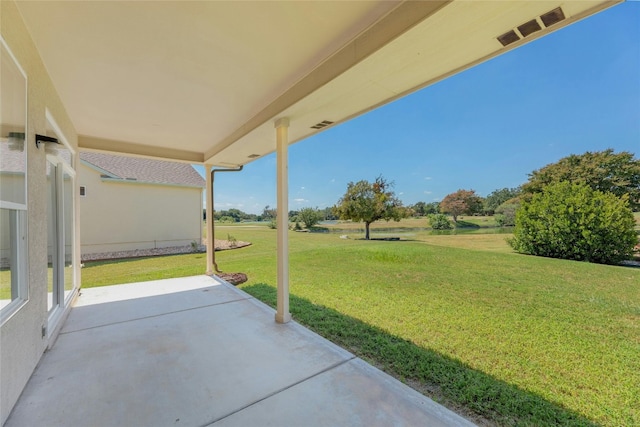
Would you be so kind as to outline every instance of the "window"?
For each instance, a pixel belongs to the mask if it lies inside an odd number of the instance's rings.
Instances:
[[[85,197],[86,195],[86,187],[84,186],[80,186],[80,195],[81,197]]]
[[[0,201],[0,318],[3,323],[27,300],[27,196],[26,173],[27,157],[25,145],[27,78],[4,40],[0,37]]]

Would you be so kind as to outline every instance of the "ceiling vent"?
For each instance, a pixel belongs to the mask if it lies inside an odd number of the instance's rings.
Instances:
[[[542,28],[535,18],[532,20],[522,25],[518,26],[518,29],[520,33],[521,33],[523,37],[526,37],[533,33],[541,30]]]
[[[536,32],[549,27],[565,19],[565,15],[562,9],[558,7],[511,30],[497,37],[497,40],[504,46],[509,45]]]
[[[313,126],[310,127],[313,129],[321,129],[326,127],[334,123],[334,122],[326,120],[320,122]]]
[[[519,40],[520,40],[520,36],[515,33],[516,32],[512,30],[502,35],[497,38],[503,46],[506,46]]]
[[[565,19],[565,15],[560,7],[559,7],[551,11],[540,16],[541,20],[545,26],[545,27],[549,27]]]

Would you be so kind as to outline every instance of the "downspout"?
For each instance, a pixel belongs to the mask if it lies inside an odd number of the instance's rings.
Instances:
[[[212,209],[210,221],[211,221],[211,237],[210,235],[212,249],[211,254],[213,267],[215,273],[221,273],[216,262],[215,255],[215,231],[214,218],[215,214],[214,203],[214,176],[216,172],[239,172],[243,170],[243,165],[241,165],[236,168],[228,169],[211,169],[211,193],[210,195],[212,203]]]

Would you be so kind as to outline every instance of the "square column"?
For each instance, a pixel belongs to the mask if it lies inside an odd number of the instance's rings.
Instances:
[[[291,315],[289,312],[289,288],[288,213],[288,132],[289,122],[288,118],[282,118],[275,121],[276,135],[277,169],[277,217],[276,221],[277,227],[277,310],[275,318],[276,322],[281,323],[288,323],[291,319]]]
[[[215,247],[214,238],[214,223],[213,200],[213,180],[211,172],[211,165],[205,164],[206,190],[206,233],[207,237],[206,242],[206,274],[210,275],[214,274],[214,265],[213,260]]]

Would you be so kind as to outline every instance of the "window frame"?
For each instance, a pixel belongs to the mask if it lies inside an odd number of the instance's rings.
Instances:
[[[4,38],[0,34],[0,49],[5,51],[11,59],[13,65],[18,71],[24,80],[24,130],[25,138],[23,152],[25,165],[24,178],[24,203],[17,203],[0,199],[0,209],[9,211],[11,222],[15,222],[16,234],[9,239],[15,238],[16,242],[11,242],[11,250],[16,259],[15,273],[17,277],[16,295],[13,295],[14,289],[11,290],[11,302],[0,309],[0,325],[3,325],[29,301],[28,258],[28,169],[28,151],[27,147],[28,133],[28,79],[27,75]],[[15,272],[11,269],[12,277]]]
[[[76,150],[72,147],[49,109],[45,109],[45,114],[48,131],[52,131],[59,142],[60,146],[53,146],[51,151],[46,152],[46,162],[55,168],[56,181],[55,187],[56,205],[54,215],[54,240],[53,254],[54,274],[52,294],[52,306],[47,308],[48,317],[47,324],[47,333],[50,338],[59,327],[61,318],[69,307],[73,298],[81,285],[78,281],[78,262],[76,240],[76,207],[78,203],[78,192],[76,163]],[[65,290],[64,262],[66,251],[65,241],[67,233],[65,218],[65,204],[57,204],[61,201],[65,201],[66,197],[70,197],[71,208],[68,213],[71,219],[70,224],[72,269],[71,278],[72,286],[70,290]],[[64,190],[64,175],[68,175],[71,183],[71,188],[68,192]],[[68,150],[68,158],[61,154],[60,150]],[[49,211],[46,215],[52,215]]]

